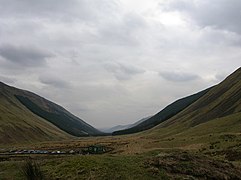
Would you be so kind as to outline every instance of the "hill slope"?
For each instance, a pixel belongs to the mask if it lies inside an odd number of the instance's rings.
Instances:
[[[135,133],[146,130],[152,128],[161,123],[167,120],[178,113],[183,110],[201,97],[205,94],[210,90],[210,88],[189,96],[178,100],[169,105],[165,108],[153,116],[138,124],[137,125],[130,128],[114,132],[113,135],[119,135],[126,134]]]
[[[179,113],[167,120],[161,123],[155,127],[141,134],[147,136],[154,138],[160,138],[160,139],[173,137],[179,142],[181,142],[177,140],[183,137],[184,139],[196,136],[200,138],[205,135],[206,142],[210,141],[210,137],[213,137],[215,133],[218,136],[223,133],[240,134],[241,130],[240,126],[241,124],[241,68],[239,68],[222,82],[214,87],[202,97],[185,109]],[[200,144],[201,140],[198,141]]]
[[[58,139],[70,136],[66,133],[73,135],[78,136],[84,136],[101,134],[101,132],[94,128],[75,116],[70,113],[66,110],[60,106],[49,101],[33,93],[8,86],[5,84],[0,82],[0,142],[11,141],[16,141],[20,140],[25,141],[37,140]]]
[[[65,139],[71,136],[54,126],[50,123],[32,113],[19,102],[14,96],[14,91],[19,91],[10,87],[9,87],[2,83],[0,83],[0,144],[18,143],[25,142],[39,141],[52,140],[58,140]]]
[[[202,97],[186,109],[175,116],[174,116],[164,123],[159,125],[162,127],[167,127],[178,122],[179,123],[185,123],[189,127],[193,127],[200,124],[207,122],[211,120],[228,116],[236,113],[241,112],[241,68],[240,68],[226,78],[223,82],[214,87]]]

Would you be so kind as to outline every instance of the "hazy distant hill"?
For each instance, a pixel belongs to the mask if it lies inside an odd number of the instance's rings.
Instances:
[[[136,125],[131,127],[127,129],[117,131],[113,132],[113,135],[118,135],[136,133],[142,131],[147,130],[154,127],[159,124],[167,120],[180,112],[197,100],[205,94],[210,90],[210,88],[192,95],[178,100],[169,105],[165,108],[153,116]]]
[[[70,136],[66,133],[73,135],[78,136],[98,135],[102,133],[101,132],[89,125],[60,106],[49,101],[33,93],[23,90],[12,87],[0,82],[0,142],[6,142],[22,140],[25,141],[37,140],[58,139]]]
[[[118,125],[110,128],[106,128],[100,129],[102,131],[108,133],[114,133],[112,132],[117,131],[127,129],[135,126],[150,118],[151,116],[144,118],[132,124],[124,125]]]

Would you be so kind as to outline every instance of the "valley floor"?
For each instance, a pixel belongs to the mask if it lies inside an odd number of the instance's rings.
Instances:
[[[114,150],[103,154],[95,155],[43,155],[37,154],[0,156],[0,179],[24,179],[20,169],[28,158],[38,163],[46,179],[241,179],[241,133],[223,133],[195,135],[175,135],[166,137],[162,134],[153,136],[152,133],[142,134],[111,137],[103,137],[83,138],[65,141],[40,143],[20,145],[14,145],[15,148],[22,149],[40,149],[44,150],[58,149],[63,151],[67,151],[71,149],[76,149],[96,144],[100,144]],[[0,147],[5,150],[9,150],[13,148],[13,144],[10,146]]]

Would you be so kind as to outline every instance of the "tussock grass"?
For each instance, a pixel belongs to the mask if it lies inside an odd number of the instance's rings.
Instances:
[[[27,160],[26,160],[22,166],[20,171],[23,176],[24,177],[28,180],[42,180],[44,179],[44,175],[38,163],[37,162],[30,159],[29,159]]]

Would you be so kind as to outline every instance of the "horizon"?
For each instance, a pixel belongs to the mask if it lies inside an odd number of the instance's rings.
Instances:
[[[14,0],[6,2],[0,0],[0,34],[1,38],[0,47],[0,81],[12,86],[30,91],[62,106],[97,129],[130,124],[148,116],[153,115],[174,101],[217,84],[240,67],[241,51],[241,24],[239,20],[241,16],[241,2],[236,1],[202,0],[181,1],[175,0],[151,0],[147,2],[143,0],[114,0],[110,1],[102,0],[87,1],[83,0],[74,0],[70,2],[61,0],[42,1],[34,2],[28,0],[21,2]]]

